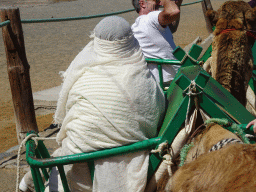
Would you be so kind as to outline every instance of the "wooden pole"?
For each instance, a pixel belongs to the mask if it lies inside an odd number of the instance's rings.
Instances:
[[[207,16],[206,18],[206,11],[209,10],[213,10],[211,3],[211,1],[209,0],[205,0],[201,2],[204,15],[206,23],[206,27],[209,33],[212,33],[213,32],[212,27],[213,27],[209,19],[208,18]]]
[[[25,137],[27,132],[31,130],[38,132],[38,129],[36,121],[33,100],[30,78],[29,71],[30,66],[29,65],[26,56],[23,34],[20,17],[20,13],[18,8],[6,8],[0,10],[0,15],[2,22],[10,19],[10,24],[2,28],[3,40],[4,42],[7,61],[7,68],[10,84],[14,108],[14,112],[16,121],[16,127],[18,142],[20,143]]]

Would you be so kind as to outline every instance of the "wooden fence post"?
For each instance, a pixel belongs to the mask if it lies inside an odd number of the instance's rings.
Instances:
[[[18,8],[6,8],[0,10],[0,15],[2,22],[10,19],[10,24],[2,28],[3,40],[4,42],[7,61],[7,68],[10,84],[12,94],[12,98],[14,107],[14,111],[16,122],[16,127],[18,142],[20,143],[25,137],[27,132],[31,130],[38,132],[38,129],[36,121],[33,100],[30,78],[29,71],[30,66],[29,65],[26,56],[23,34],[20,17],[20,13]]]
[[[201,2],[202,6],[202,8],[204,15],[206,23],[206,27],[209,33],[212,33],[213,32],[212,28],[213,26],[211,24],[210,20],[209,20],[207,16],[206,18],[206,11],[209,10],[213,10],[211,3],[211,1],[209,0],[205,0]]]

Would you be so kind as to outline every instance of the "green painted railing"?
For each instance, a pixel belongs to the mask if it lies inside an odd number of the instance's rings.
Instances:
[[[148,62],[156,64],[160,64],[171,65],[181,65],[180,61],[176,60],[170,60],[160,59],[146,58],[145,60]]]
[[[37,19],[24,19],[20,21],[23,23],[35,23],[52,22],[70,21],[77,20],[89,19],[93,18],[104,17],[108,16],[121,14],[133,11],[136,9],[132,8],[134,9],[129,9],[116,12],[100,14],[87,16],[72,17],[62,18],[55,18]],[[180,6],[185,6],[194,4],[199,3],[205,0],[199,0],[194,2],[183,4]],[[8,22],[7,24],[4,22],[0,23],[0,27],[2,27],[6,25],[8,25]]]
[[[101,17],[105,17],[108,16],[121,14],[133,11],[136,9],[127,9],[129,10],[125,10],[116,12],[102,14],[86,16],[73,17],[61,18],[56,18],[40,19],[22,19],[21,22],[24,23],[35,23],[52,22],[69,21],[78,20],[89,19]]]
[[[197,1],[189,3],[182,4],[181,6],[185,6],[194,4],[199,3],[204,1],[205,0],[201,0]]]
[[[6,26],[6,25],[10,24],[10,21],[8,19],[7,21],[3,21],[5,22],[0,23],[0,27]]]
[[[149,139],[125,146],[118,147],[114,148],[101,150],[99,151],[84,153],[77,154],[65,156],[49,158],[45,158],[41,160],[39,159],[35,159],[36,153],[35,151],[36,147],[34,141],[30,140],[29,141],[26,146],[26,148],[29,153],[27,153],[27,162],[31,165],[37,167],[43,168],[56,166],[61,164],[64,165],[87,161],[100,159],[112,156],[135,152],[147,149],[152,149],[159,145],[161,140],[161,137],[157,137],[155,138]]]

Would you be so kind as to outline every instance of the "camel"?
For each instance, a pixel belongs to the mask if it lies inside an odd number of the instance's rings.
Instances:
[[[252,76],[253,64],[252,47],[254,40],[252,31],[256,29],[256,8],[252,9],[245,1],[227,1],[216,11],[211,10],[207,11],[207,16],[211,22],[216,28],[213,34],[214,36],[212,46],[212,55],[203,66],[206,71],[226,89],[243,105],[249,107],[248,103],[246,99],[246,92],[248,88],[248,83]],[[202,154],[204,154],[201,158],[219,154],[219,152],[208,153],[209,149],[210,148],[220,141],[227,138],[231,138],[241,142],[240,138],[234,134],[224,129],[220,125],[215,125],[210,129],[207,128],[208,132],[200,139],[200,143],[195,144],[196,147],[191,148],[186,159],[184,168],[178,168],[177,172],[173,171],[174,176],[170,175],[166,175],[159,181],[157,186],[159,191],[206,191],[204,190],[192,190],[192,184],[189,182],[182,181],[186,174],[188,178],[193,177],[191,173],[185,170],[191,163],[195,163],[191,167],[192,170],[198,170],[197,174],[206,174],[203,169],[197,169],[197,160],[193,161]],[[250,151],[256,150],[252,145],[242,146]],[[186,190],[178,187],[179,183],[189,186]],[[208,175],[204,178],[209,178],[208,182],[212,182],[213,178]],[[256,116],[256,112],[251,106],[252,110],[248,110]],[[238,147],[237,154],[241,153],[241,148]],[[198,187],[196,180],[195,180],[194,185]],[[245,158],[250,153],[246,153]],[[221,175],[216,176],[221,178]],[[203,183],[207,181],[202,180]],[[251,146],[254,149],[250,149]],[[180,178],[179,175],[183,175]]]
[[[173,177],[170,178],[166,186],[165,191],[180,192],[184,192],[191,191],[189,192],[200,191],[212,192],[219,191],[253,191],[256,184],[256,168],[255,170],[256,162],[256,145],[252,144],[243,144],[243,142],[248,143],[244,137],[240,135],[237,135],[225,129],[220,124],[210,123],[191,140],[193,144],[191,148],[188,150],[186,159],[183,166],[176,171]]]
[[[251,77],[252,77],[253,63],[252,48],[254,41],[253,36],[256,37],[253,32],[256,27],[256,8],[252,9],[249,4],[243,1],[227,1],[216,11],[212,10],[208,10],[206,14],[211,22],[216,28],[213,33],[214,36],[212,46],[212,56],[204,63],[203,68],[216,80],[225,88],[243,105],[253,114],[256,115],[255,106],[255,96],[252,90],[248,90],[248,84]],[[247,102],[246,95],[247,89],[248,91],[247,96],[251,102]]]

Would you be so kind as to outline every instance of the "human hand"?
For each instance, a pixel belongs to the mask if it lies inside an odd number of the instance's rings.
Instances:
[[[246,127],[248,130],[253,124],[253,130],[255,134],[256,132],[256,119],[254,119],[254,120],[248,123]]]

